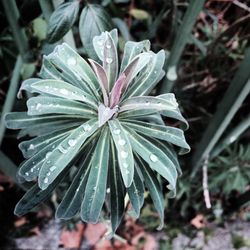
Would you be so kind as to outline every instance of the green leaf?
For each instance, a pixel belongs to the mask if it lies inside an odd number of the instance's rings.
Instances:
[[[120,74],[121,74],[133,59],[138,55],[144,51],[148,52],[150,48],[150,44],[149,40],[145,40],[140,42],[136,42],[128,41],[125,45],[124,52],[121,64],[120,70]]]
[[[62,97],[67,99],[80,101],[89,105],[97,109],[97,105],[95,100],[94,100],[93,96],[90,95],[77,87],[73,86],[70,84],[60,80],[41,80],[41,81],[33,83],[32,86],[31,86],[35,93],[37,91],[47,94],[55,96]]]
[[[138,132],[146,135],[152,137],[157,138],[161,140],[169,142],[175,145],[180,147],[182,150],[179,152],[182,154],[188,153],[190,151],[190,147],[189,146],[186,142],[183,131],[180,129],[168,126],[163,126],[145,122],[131,120],[127,122],[122,122],[127,125],[132,129]]]
[[[157,172],[162,176],[168,181],[170,185],[169,187],[170,189],[174,189],[176,185],[177,175],[176,167],[169,157],[161,150],[159,148],[143,137],[139,135],[127,127],[126,127],[128,131],[128,135],[133,149],[140,157],[148,163],[151,168]]]
[[[164,225],[164,198],[161,190],[161,186],[154,172],[148,167],[146,165],[139,157],[135,160],[137,161],[141,171],[146,185],[149,191],[155,207],[160,216],[161,224],[158,229],[161,229]]]
[[[83,221],[90,223],[97,223],[105,198],[106,193],[107,177],[108,173],[109,151],[109,132],[107,127],[105,127],[101,134],[101,135],[96,146],[95,152],[93,156],[91,169],[89,174],[88,181],[86,186],[85,193],[81,208],[81,217]]]
[[[63,44],[56,47],[55,51],[51,54],[49,56],[50,60],[56,65],[60,67],[62,71],[66,72],[71,76],[73,75],[76,79],[77,83],[81,89],[82,89],[87,92],[97,96],[99,98],[98,92],[99,86],[98,80],[90,66],[78,53],[67,44],[63,42]]]
[[[78,168],[78,171],[73,180],[72,183],[66,193],[58,207],[56,211],[56,218],[65,219],[69,219],[76,215],[79,210],[84,196],[85,190],[85,189],[91,166],[91,162],[94,145],[94,143],[91,148],[87,148],[88,151],[85,152],[84,159]]]
[[[133,180],[134,172],[134,159],[132,150],[129,139],[120,123],[116,118],[115,120],[111,120],[108,122],[112,136],[114,142],[117,150],[117,155],[120,169],[125,187],[129,187],[131,184]]]
[[[134,177],[133,181],[131,185],[131,186],[127,188],[127,190],[129,197],[131,203],[137,217],[139,217],[140,213],[140,210],[144,202],[144,185],[142,180],[138,173],[138,171],[136,167],[135,166]]]
[[[115,232],[121,221],[124,211],[124,186],[122,180],[121,174],[120,173],[118,163],[117,165],[115,146],[113,142],[111,140],[111,145],[110,166],[109,172],[110,188],[110,211],[111,219],[112,231]]]
[[[22,163],[18,171],[18,174],[23,177],[26,181],[31,181],[35,179],[37,177],[43,163],[48,160],[49,156],[54,149],[55,148],[61,143],[66,136],[68,134],[62,134],[60,137],[54,140],[49,142],[46,146],[33,156],[29,159]]]
[[[111,90],[117,78],[118,70],[118,58],[116,46],[114,41],[111,36],[107,31],[106,33],[106,38],[104,44],[104,48],[103,52],[104,54],[103,67],[106,73],[108,80],[108,89]]]
[[[121,103],[119,112],[120,111],[121,112],[129,110],[142,110],[146,109],[158,111],[170,110],[174,110],[179,106],[174,98],[166,100],[160,98],[148,96],[139,96],[137,97],[133,97],[125,100]]]
[[[46,162],[44,162],[39,173],[38,183],[41,189],[46,189],[54,180],[60,173],[70,162],[75,156],[87,138],[91,136],[98,128],[98,124],[96,119],[92,119],[77,128],[56,147],[49,156]]]
[[[86,105],[82,103],[72,100],[65,99],[52,97],[44,96],[37,96],[39,97],[34,97],[30,98],[27,102],[28,110],[28,115],[35,115],[54,114],[52,113],[59,114],[73,114],[80,115],[85,118],[91,118],[96,117],[97,114],[96,111],[92,110]]]
[[[138,96],[145,95],[149,94],[156,85],[158,83],[159,77],[163,78],[162,73],[162,68],[164,64],[165,60],[165,54],[164,50],[162,50],[156,54],[152,53],[150,53],[151,57],[150,63],[146,66],[145,70],[136,78],[132,86],[130,87],[125,95],[126,98],[134,96]]]
[[[15,215],[20,216],[21,216],[27,213],[32,209],[50,197],[52,192],[56,187],[63,179],[66,175],[70,167],[66,167],[61,173],[49,187],[45,190],[41,190],[38,186],[38,184],[36,184],[30,189],[29,189],[17,204],[14,211]]]
[[[61,115],[33,116],[29,116],[24,112],[14,112],[6,114],[5,119],[6,126],[7,128],[16,129],[20,129],[29,127],[29,128],[34,125],[41,125],[45,124],[49,127],[51,123],[56,121],[57,123],[62,122],[72,122],[75,118],[75,121],[80,122],[78,119],[84,120],[85,119],[80,116],[72,115]],[[53,128],[48,128],[51,129]]]
[[[67,128],[55,132],[40,136],[27,141],[23,141],[19,144],[19,148],[22,152],[24,157],[26,158],[30,158],[32,156],[37,153],[50,143],[56,140],[61,137],[65,134],[70,133],[72,129],[68,128]]]
[[[73,25],[77,18],[79,10],[79,6],[80,2],[78,1],[73,1],[71,2],[63,3],[54,11],[49,20],[48,29],[48,42],[50,43],[54,43],[60,40],[69,30]]]
[[[79,26],[80,37],[83,44],[90,58],[97,60],[98,60],[98,58],[93,46],[93,38],[96,36],[100,35],[102,32],[111,30],[113,26],[112,21],[112,20],[109,15],[105,10],[104,8],[99,5],[93,4],[87,4],[85,8],[83,9],[80,17]]]

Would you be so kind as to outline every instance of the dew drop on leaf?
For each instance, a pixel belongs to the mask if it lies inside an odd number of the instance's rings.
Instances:
[[[27,172],[24,174],[27,176],[29,176],[29,173]]]
[[[77,62],[75,58],[71,57],[67,60],[67,64],[70,65],[76,65]]]
[[[35,148],[36,147],[32,144],[30,144],[28,150],[34,150]]]
[[[39,110],[40,109],[42,105],[39,103],[36,105],[36,110]]]
[[[47,160],[48,158],[52,152],[47,152],[45,157],[46,157]]]
[[[106,44],[106,48],[109,49],[111,48],[111,45],[110,44]]]
[[[59,144],[58,149],[61,153],[66,154],[67,153],[67,149],[66,149],[62,147],[64,146],[60,145]]]
[[[112,132],[116,135],[119,135],[121,133],[120,129],[116,129]]]
[[[64,95],[68,95],[68,90],[64,89],[62,89],[61,88],[60,93]]]
[[[118,142],[119,145],[124,146],[126,143],[126,141],[122,139],[121,138]]]
[[[48,183],[48,179],[47,176],[44,180],[44,183],[47,184]]]
[[[106,57],[106,61],[109,65],[110,64],[113,62],[113,59],[108,57],[107,59]]]
[[[48,169],[52,172],[56,169],[56,166],[53,166]]]
[[[71,147],[75,146],[75,145],[77,141],[74,139],[70,139],[68,142],[69,146]]]
[[[150,160],[153,162],[157,162],[158,161],[158,157],[156,155],[152,154],[150,156]]]
[[[121,151],[121,157],[125,159],[126,158],[128,157],[128,152],[124,151]]]

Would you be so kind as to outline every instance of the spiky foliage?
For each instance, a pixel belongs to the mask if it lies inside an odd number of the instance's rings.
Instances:
[[[63,179],[71,184],[56,211],[56,217],[67,219],[76,215],[79,211],[83,221],[94,223],[98,221],[106,198],[111,217],[112,230],[115,231],[120,223],[124,210],[124,198],[127,193],[134,211],[138,217],[144,201],[144,183],[149,191],[155,207],[159,214],[162,225],[164,220],[164,201],[159,180],[162,176],[168,183],[168,188],[174,192],[180,167],[172,144],[181,148],[182,153],[189,151],[189,147],[185,140],[182,129],[166,126],[163,121],[162,116],[170,117],[179,121],[187,127],[187,123],[179,111],[174,95],[170,93],[154,97],[147,96],[156,85],[164,76],[163,66],[166,53],[162,50],[156,54],[150,51],[150,41],[132,42],[126,43],[120,68],[118,65],[118,58],[117,47],[118,37],[116,29],[109,32],[105,32],[93,39],[95,52],[99,58],[99,63],[90,59],[88,63],[66,44],[59,45],[52,54],[45,56],[39,78],[29,79],[23,82],[18,95],[21,96],[23,90],[38,94],[27,101],[28,111],[19,113],[11,113],[6,116],[6,121],[8,128],[21,129],[19,136],[28,135],[35,138],[20,143],[20,148],[26,160],[20,167],[18,174],[26,181],[38,180],[36,184],[26,193],[16,206],[15,213],[19,215],[25,214],[32,208],[47,198]]]

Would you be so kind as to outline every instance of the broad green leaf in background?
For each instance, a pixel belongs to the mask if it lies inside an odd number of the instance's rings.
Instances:
[[[50,43],[54,43],[60,40],[70,29],[73,25],[77,18],[79,10],[79,7],[80,1],[71,1],[73,2],[69,2],[61,4],[53,13],[50,18],[48,26],[48,42]]]
[[[110,31],[113,27],[112,20],[108,13],[106,12],[104,8],[99,5],[93,4],[87,4],[83,10],[82,11],[80,18],[79,27],[80,37],[83,45],[88,53],[89,57],[93,59],[98,60],[98,57],[94,49],[93,44],[93,38],[101,34],[101,32],[108,31]]]

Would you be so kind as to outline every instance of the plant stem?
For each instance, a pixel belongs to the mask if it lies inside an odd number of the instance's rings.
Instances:
[[[211,154],[210,159],[212,159],[217,156],[229,145],[238,139],[239,136],[247,130],[250,126],[250,114],[249,116],[238,124],[224,139],[220,142],[218,144],[214,149]]]
[[[175,82],[177,79],[177,67],[185,46],[189,40],[191,31],[200,12],[201,11],[204,4],[205,0],[191,0],[191,1],[186,12],[181,25],[180,26],[177,31],[177,34],[174,41],[173,46],[170,51],[170,55],[164,68],[166,72],[166,76],[162,85],[161,84],[160,93],[163,94],[169,92],[171,92]]]
[[[0,123],[0,147],[2,142],[6,128],[5,129],[5,124],[4,120],[5,114],[11,111],[16,98],[16,94],[18,89],[18,85],[20,78],[20,72],[22,68],[23,64],[23,61],[20,55],[17,58],[15,66],[13,72],[9,87],[7,95],[5,101],[2,111]]]
[[[202,161],[209,155],[215,145],[218,141],[232,119],[235,114],[250,91],[250,47],[246,51],[245,57],[241,63],[239,68],[236,74],[226,92],[221,102],[218,106],[218,108],[215,114],[209,124],[200,143],[197,145],[195,154],[192,161],[194,166],[191,178],[194,178],[195,175],[200,166]]]
[[[13,33],[14,39],[20,53],[23,58],[24,61],[27,61],[32,58],[30,53],[29,52],[29,48],[28,39],[25,33],[23,28],[21,28],[18,22],[19,20],[20,15],[15,0],[2,0],[3,6],[9,23]]]

